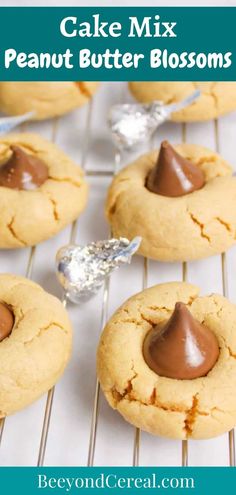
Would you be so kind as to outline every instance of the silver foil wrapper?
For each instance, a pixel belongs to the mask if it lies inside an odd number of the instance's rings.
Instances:
[[[126,263],[130,263],[133,255],[138,249],[141,242],[141,237],[137,237],[130,241],[125,238],[104,240],[93,242],[85,246],[75,245],[68,245],[60,249],[56,255],[57,273],[58,278],[65,292],[67,297],[71,302],[78,303],[91,297],[99,290],[107,276],[121,265]]]
[[[35,112],[33,111],[18,116],[8,117],[0,117],[0,136],[9,132],[19,125],[25,122],[31,120],[33,116],[34,118]]]
[[[164,121],[168,120],[171,114],[188,106],[198,99],[201,93],[199,90],[197,90],[181,101],[173,104],[166,105],[161,101],[155,101],[150,104],[120,104],[112,106],[108,115],[108,124],[111,131],[113,141],[115,145],[120,151],[125,150],[129,150],[138,146],[148,140],[155,131]]]

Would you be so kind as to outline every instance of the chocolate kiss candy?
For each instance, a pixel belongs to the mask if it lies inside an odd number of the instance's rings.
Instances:
[[[177,153],[167,141],[163,141],[160,150],[156,166],[152,169],[147,178],[146,186],[148,190],[157,194],[170,197],[177,197],[185,195],[196,190],[200,189],[204,186],[205,182],[204,174],[199,168]]]
[[[160,376],[176,379],[180,379],[184,380],[198,378],[206,375],[214,367],[219,355],[219,349],[217,340],[212,331],[194,319],[184,303],[178,302],[171,317],[164,326],[158,325],[151,330],[147,335],[144,342],[143,351],[144,358],[148,366],[156,373]]]
[[[6,162],[0,166],[0,186],[21,190],[34,190],[44,183],[48,178],[48,169],[45,163],[35,156],[25,153],[23,149],[16,145],[13,145],[9,148],[12,150],[12,154]]]
[[[0,304],[0,342],[10,335],[11,332],[14,324],[14,317],[12,312],[5,304],[1,303]]]

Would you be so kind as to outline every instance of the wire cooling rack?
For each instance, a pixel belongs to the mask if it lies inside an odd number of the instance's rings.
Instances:
[[[54,141],[83,167],[90,183],[89,205],[80,219],[54,238],[34,248],[12,251],[2,251],[0,259],[0,271],[17,273],[31,278],[59,297],[68,310],[74,327],[74,346],[72,359],[61,381],[43,398],[24,410],[0,422],[0,465],[7,465],[160,465],[235,465],[234,431],[215,439],[204,441],[174,441],[152,436],[132,427],[106,404],[96,380],[95,361],[97,344],[100,332],[108,318],[121,303],[134,293],[154,284],[174,280],[187,280],[200,286],[203,293],[219,292],[236,302],[236,283],[235,274],[236,248],[231,249],[227,254],[196,262],[168,264],[160,263],[138,257],[134,258],[130,266],[122,267],[107,280],[102,291],[91,301],[80,306],[70,306],[61,293],[54,273],[55,255],[58,248],[70,242],[86,243],[92,240],[106,238],[110,234],[103,215],[104,198],[114,170],[114,152],[106,126],[106,116],[110,105],[129,99],[125,83],[104,83],[92,102],[88,106],[60,119],[56,119],[51,122],[28,124],[21,131],[37,132]],[[201,144],[218,151],[236,167],[234,147],[236,132],[236,115],[232,114],[217,121],[198,124],[182,125],[167,123],[159,128],[154,140],[149,146],[159,146],[161,140],[167,138],[173,143],[184,141]],[[125,161],[130,161],[134,157],[128,156]]]

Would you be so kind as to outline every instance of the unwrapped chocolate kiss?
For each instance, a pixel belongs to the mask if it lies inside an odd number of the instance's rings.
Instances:
[[[8,306],[3,303],[0,302],[0,342],[2,341],[10,335],[14,324],[14,316],[12,312]]]
[[[201,188],[205,185],[205,180],[203,172],[195,165],[175,151],[173,147],[167,141],[163,141],[160,150],[156,164],[147,177],[146,186],[148,190],[157,194],[170,197],[176,197],[183,196]]]
[[[213,332],[207,327],[198,322],[192,315],[185,304],[181,302],[177,302],[174,310],[169,320],[163,324],[155,326],[147,335],[144,341],[143,350],[144,359],[149,367],[158,375],[174,379],[189,380],[205,376],[214,367],[219,355],[219,348],[217,340]]]
[[[0,186],[20,190],[33,190],[39,187],[48,179],[48,168],[44,162],[35,156],[28,154],[20,147],[16,145],[11,145],[10,147],[12,154],[8,160],[0,166]]]

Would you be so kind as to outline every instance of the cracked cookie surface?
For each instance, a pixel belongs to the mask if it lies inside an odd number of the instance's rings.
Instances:
[[[102,389],[110,405],[115,409],[129,422],[137,427],[153,434],[173,438],[184,439],[189,438],[198,439],[209,438],[222,434],[236,425],[236,395],[235,391],[236,375],[236,336],[235,332],[236,316],[236,307],[220,294],[200,297],[198,287],[185,283],[173,282],[152,287],[132,297],[119,308],[107,324],[100,339],[97,356],[97,370]],[[184,302],[195,318],[214,332],[217,338],[220,349],[219,359],[207,376],[191,380],[177,380],[159,376],[148,367],[143,357],[142,349],[145,337],[152,327],[169,318],[177,301]]]
[[[130,82],[129,87],[132,93],[137,100],[144,103],[148,103],[154,100],[160,100],[167,104],[175,103],[185,98],[197,89],[201,89],[201,95],[198,100],[189,106],[182,110],[172,114],[171,119],[177,122],[181,122],[202,121],[216,118],[221,115],[228,113],[236,109],[236,82]]]
[[[70,356],[72,335],[71,326],[66,312],[59,300],[46,292],[37,284],[22,277],[6,274],[0,274],[0,301],[8,305],[14,314],[15,320],[12,332],[9,337],[0,342],[0,360],[1,364],[0,377],[0,418],[13,413],[29,405],[52,387],[62,374]]]
[[[66,155],[56,146],[37,135],[24,133],[20,134],[11,134],[0,138],[0,166],[11,155],[10,146],[14,144],[20,146],[24,151],[40,159],[47,165],[49,177],[42,185],[33,191],[11,189],[6,187],[0,187],[0,248],[16,248],[34,245],[51,237],[77,218],[84,208],[87,200],[87,185],[84,179],[82,170]]]
[[[143,238],[138,254],[154,259],[165,261],[187,261],[210,256],[225,251],[235,243],[236,237],[236,220],[235,216],[236,204],[236,178],[232,176],[232,169],[222,157],[208,149],[197,145],[183,144],[174,147],[177,152],[199,167],[205,174],[206,183],[203,188],[181,197],[173,198],[159,195],[151,192],[145,187],[146,177],[157,161],[158,150],[142,156],[119,172],[113,180],[108,192],[106,204],[106,215],[115,237],[123,236],[131,239],[137,235]]]
[[[87,103],[95,92],[98,86],[98,82],[0,82],[0,110],[5,113],[11,115],[19,115],[31,111],[35,111],[35,116],[31,119],[36,120],[41,120],[62,115],[71,111]]]

